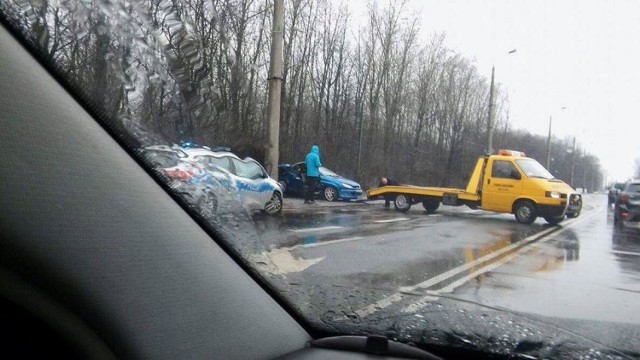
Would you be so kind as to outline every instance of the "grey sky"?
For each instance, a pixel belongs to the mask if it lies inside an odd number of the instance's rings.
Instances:
[[[640,157],[640,0],[595,0],[496,0],[488,1],[466,0],[409,0],[406,5],[411,12],[420,12],[422,36],[426,39],[434,32],[445,32],[447,46],[476,61],[479,70],[490,76],[492,63],[496,68],[496,80],[509,91],[511,125],[539,134],[547,134],[549,116],[553,116],[553,132],[557,137],[574,136],[591,152],[600,158],[610,180],[624,180],[632,175],[634,157]],[[349,5],[355,23],[366,10],[367,0],[350,0]],[[518,51],[510,56],[506,53],[515,47]],[[385,6],[389,1],[377,1],[378,6]]]

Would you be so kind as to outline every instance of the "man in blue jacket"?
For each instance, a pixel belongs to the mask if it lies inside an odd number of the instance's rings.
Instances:
[[[315,190],[318,185],[320,180],[320,176],[319,169],[321,165],[319,153],[319,148],[317,145],[313,145],[310,152],[306,155],[305,159],[306,171],[306,186],[304,196],[305,204],[315,204],[314,198]]]

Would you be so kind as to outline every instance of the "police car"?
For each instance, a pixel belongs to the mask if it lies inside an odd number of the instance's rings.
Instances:
[[[270,177],[262,166],[256,160],[249,158],[241,159],[227,149],[223,150],[204,148],[187,148],[182,150],[187,154],[187,158],[182,161],[197,165],[213,175],[214,179],[219,182],[227,189],[233,188],[237,193],[241,203],[249,211],[261,211],[268,215],[276,215],[281,213],[283,204],[283,191],[279,183]]]

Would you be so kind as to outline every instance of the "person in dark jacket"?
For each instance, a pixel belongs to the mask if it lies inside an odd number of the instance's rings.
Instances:
[[[380,182],[379,187],[388,186],[396,186],[400,185],[400,183],[392,179],[386,177],[382,177]],[[384,204],[385,209],[390,207],[390,202],[394,200],[395,200],[394,196],[390,194],[386,194],[384,195],[385,201],[385,206]]]
[[[322,165],[320,159],[319,152],[319,148],[317,145],[313,145],[310,152],[305,156],[306,174],[305,190],[304,194],[305,204],[311,204],[315,203],[314,199],[315,191],[318,185],[320,180],[320,176],[319,169]]]

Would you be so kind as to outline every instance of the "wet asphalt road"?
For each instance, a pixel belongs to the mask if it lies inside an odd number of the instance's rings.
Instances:
[[[267,250],[257,256],[257,260],[272,265],[267,271],[285,278],[303,313],[314,314],[323,323],[338,327],[356,322],[371,329],[382,330],[392,325],[383,320],[392,318],[397,326],[399,313],[414,322],[430,313],[430,321],[437,321],[434,311],[444,317],[438,327],[451,326],[452,315],[460,317],[465,310],[497,311],[501,314],[526,314],[530,322],[546,325],[535,331],[546,336],[554,332],[544,327],[550,323],[556,333],[554,339],[577,334],[580,338],[597,339],[597,344],[640,354],[640,250],[640,232],[616,230],[612,224],[612,212],[607,208],[605,195],[586,195],[583,212],[579,218],[563,222],[560,226],[549,226],[540,218],[532,225],[519,225],[512,215],[460,208],[442,207],[435,214],[427,215],[421,206],[415,206],[406,214],[383,209],[381,204],[331,204],[311,206],[291,206],[278,218],[257,218],[256,223]],[[518,332],[521,322],[509,320]],[[405,334],[408,340],[416,341],[415,334]],[[537,329],[534,323],[527,330]],[[575,338],[564,342],[574,344]]]

